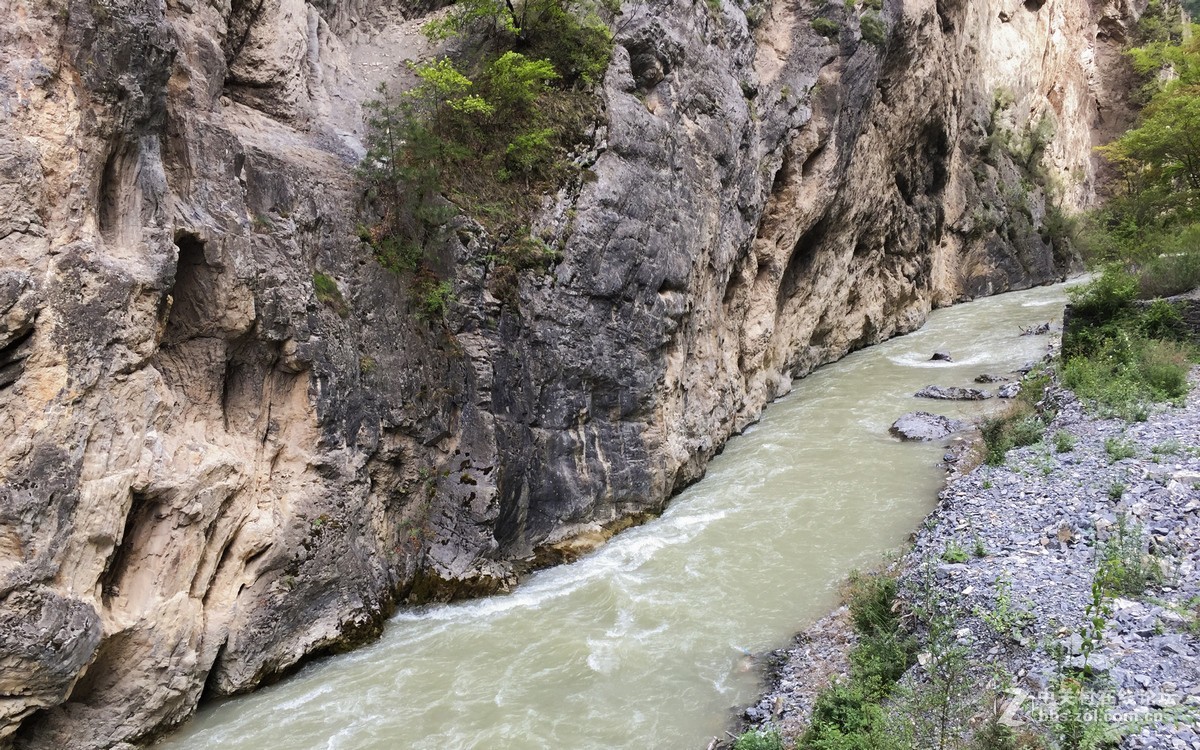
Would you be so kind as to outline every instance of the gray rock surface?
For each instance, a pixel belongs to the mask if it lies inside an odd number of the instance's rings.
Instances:
[[[992,393],[985,390],[965,387],[929,385],[914,394],[915,397],[939,400],[985,400],[992,397]]]
[[[1006,399],[1014,398],[1020,393],[1021,389],[1020,383],[1008,383],[998,387],[996,394],[999,398]]]
[[[968,424],[964,421],[952,419],[945,416],[919,411],[906,414],[895,421],[888,430],[891,434],[904,440],[919,441],[926,441],[940,439],[967,428]]]
[[[468,216],[453,221],[428,251],[453,284],[454,300],[444,322],[420,321],[411,281],[382,269],[356,235],[362,192],[352,171],[362,150],[362,101],[381,82],[405,85],[404,59],[431,55],[418,32],[427,2],[71,0],[0,5],[0,466],[1,740],[25,748],[103,748],[144,740],[189,716],[200,699],[251,690],[311,655],[341,650],[374,636],[397,603],[491,592],[509,586],[548,541],[656,511],[796,377],[847,352],[918,327],[932,306],[1061,278],[1070,258],[1042,232],[1048,197],[1009,152],[983,153],[996,127],[1017,134],[1050,117],[1057,126],[1039,167],[1056,178],[1068,208],[1092,198],[1092,146],[1128,114],[1112,87],[1129,6],[1061,0],[998,21],[1006,2],[904,2],[886,7],[887,41],[878,47],[860,39],[857,7],[793,5],[627,4],[601,95],[607,116],[577,155],[590,177],[549,197],[534,230],[552,239],[563,259],[548,272],[523,271],[511,296],[497,294],[492,242]],[[842,32],[830,41],[810,29],[818,13],[838,21]],[[336,282],[342,301],[317,298],[315,273]]]
[[[1058,669],[1052,647],[1061,646],[1066,666],[1098,673],[1094,686],[1114,716],[1140,717],[1126,724],[1121,749],[1190,747],[1195,738],[1194,715],[1200,708],[1200,651],[1195,604],[1200,593],[1200,419],[1200,367],[1192,371],[1193,390],[1182,407],[1158,407],[1144,423],[1089,417],[1071,394],[1053,387],[1046,398],[1058,411],[1046,435],[1066,431],[1077,441],[1071,450],[1057,453],[1050,442],[1010,451],[1004,464],[954,474],[940,495],[938,507],[916,534],[913,549],[900,560],[901,590],[913,593],[931,585],[940,607],[956,612],[957,643],[967,650],[967,660],[985,681],[997,669],[1015,678],[1014,685],[1031,700],[1030,709],[1052,710],[1044,691],[1053,685]],[[855,642],[849,623],[834,613],[777,656],[770,689],[759,699],[751,726],[775,726],[794,737],[805,726],[817,689],[845,672],[845,653]],[[1104,547],[1116,538],[1120,523],[1141,542],[1134,547],[1163,572],[1144,592],[1109,593],[1101,633],[1087,654],[1080,632],[1090,613],[1095,575]],[[1134,457],[1113,462],[1105,445],[1111,440],[1125,441],[1135,449]],[[1017,632],[999,632],[991,616],[1001,607],[1001,596]],[[946,564],[942,554],[949,548],[984,551],[962,563]],[[1180,709],[1190,712],[1191,719],[1177,724]],[[905,679],[922,680],[918,666]],[[1037,717],[1018,713],[1015,718],[1031,722]]]

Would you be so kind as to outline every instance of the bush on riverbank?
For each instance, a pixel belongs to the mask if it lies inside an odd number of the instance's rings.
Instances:
[[[1121,176],[1108,203],[1089,217],[1084,235],[1084,254],[1103,271],[1094,281],[1072,292],[1072,324],[1063,339],[1063,376],[1065,384],[1105,414],[1144,420],[1148,402],[1177,399],[1187,391],[1186,370],[1194,354],[1187,345],[1179,310],[1160,300],[1147,307],[1135,303],[1187,292],[1200,286],[1200,148],[1192,136],[1200,126],[1200,36],[1169,33],[1129,52],[1135,69],[1144,77],[1148,100],[1137,126],[1100,150]]]
[[[1119,265],[1108,265],[1097,279],[1072,291],[1072,322],[1063,337],[1062,374],[1064,384],[1101,413],[1128,419],[1144,419],[1150,403],[1177,400],[1188,392],[1187,373],[1196,351],[1187,342],[1186,330],[1179,310],[1169,302],[1157,300],[1147,306],[1135,303],[1143,280]]]
[[[1054,415],[1044,413],[1042,404],[1046,390],[1052,379],[1051,371],[1044,369],[1026,376],[1018,395],[1004,411],[983,421],[980,428],[984,444],[984,462],[990,465],[999,465],[1003,463],[1009,450],[1038,443],[1044,438],[1047,421]]]
[[[850,654],[851,670],[848,680],[834,684],[819,696],[814,707],[810,727],[796,747],[806,750],[873,750],[892,747],[888,734],[887,717],[882,704],[890,695],[897,682],[915,661],[916,641],[903,625],[896,596],[897,584],[893,574],[852,574],[845,595],[858,641]]]

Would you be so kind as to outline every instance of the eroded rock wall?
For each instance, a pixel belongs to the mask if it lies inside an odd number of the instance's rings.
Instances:
[[[861,41],[857,10],[787,1],[743,7],[674,0],[627,6],[603,89],[605,117],[579,155],[588,176],[548,200],[537,229],[556,238],[564,257],[549,273],[524,272],[514,295],[499,293],[487,236],[465,216],[447,226],[436,252],[457,296],[444,324],[420,320],[409,281],[380,268],[356,236],[361,194],[352,172],[361,152],[362,103],[378,82],[395,78],[404,58],[427,54],[416,31],[427,5],[295,0],[0,0],[0,623],[0,746],[93,748],[140,742],[184,719],[202,697],[238,693],[286,672],[307,655],[345,648],[372,636],[397,601],[494,591],[539,549],[661,507],[672,492],[699,477],[711,456],[799,376],[852,350],[917,327],[934,305],[1060,278],[1068,258],[1045,221],[1048,189],[1069,206],[1088,202],[1093,189],[1090,146],[1124,111],[1110,89],[1121,36],[1135,9],[1076,0],[887,0],[882,12],[890,34],[880,46]],[[1023,139],[1045,119],[1053,124],[1026,158]],[[818,14],[840,25],[831,41],[812,31]]]

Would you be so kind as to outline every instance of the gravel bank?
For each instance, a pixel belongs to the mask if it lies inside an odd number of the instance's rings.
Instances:
[[[1086,664],[1106,676],[1096,696],[1107,715],[1135,727],[1120,741],[1123,748],[1200,748],[1200,730],[1193,724],[1168,726],[1156,719],[1177,714],[1181,707],[1200,707],[1200,644],[1197,608],[1200,596],[1200,387],[1194,387],[1183,407],[1158,409],[1142,424],[1088,417],[1072,393],[1052,387],[1047,396],[1058,412],[1043,444],[1012,450],[1003,466],[982,466],[964,473],[952,472],[937,508],[916,534],[912,549],[898,562],[904,587],[912,590],[919,580],[930,581],[939,603],[962,613],[955,635],[976,667],[1000,666],[1014,681],[1015,692],[1026,708],[1014,715],[1019,720],[1053,707],[1046,694],[1060,670],[1050,652],[1061,645],[1067,664],[1083,665],[1085,645],[1078,635],[1091,602],[1099,554],[1114,542],[1121,519],[1144,536],[1144,545],[1165,574],[1142,593],[1109,598],[1103,631]],[[768,692],[743,714],[747,727],[772,727],[793,738],[803,730],[816,693],[847,668],[846,653],[854,641],[844,611],[837,611],[804,632],[791,647],[772,655]],[[1017,627],[998,633],[995,613],[1007,606]],[[905,680],[920,680],[922,667],[915,666]],[[1199,368],[1191,373],[1194,386],[1200,385]]]

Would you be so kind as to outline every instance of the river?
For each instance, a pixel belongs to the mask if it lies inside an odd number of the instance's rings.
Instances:
[[[979,372],[1007,372],[1044,353],[1047,336],[1018,336],[1020,327],[1060,319],[1065,293],[1061,285],[994,297],[934,312],[924,329],[856,353],[805,377],[711,463],[706,477],[677,496],[661,518],[625,532],[582,560],[533,574],[511,594],[399,612],[378,642],[347,655],[318,660],[282,683],[202,709],[193,720],[156,747],[166,750],[534,749],[579,750],[629,748],[697,750],[725,730],[733,707],[754,700],[758,684],[742,652],[779,648],[801,627],[826,613],[836,602],[838,582],[853,568],[871,565],[900,545],[933,507],[942,478],[940,445],[901,444],[886,433],[891,422],[906,411],[921,409],[956,416],[974,415],[997,404],[932,402],[911,397],[926,384],[968,385]],[[954,363],[929,362],[938,348],[953,353]]]

